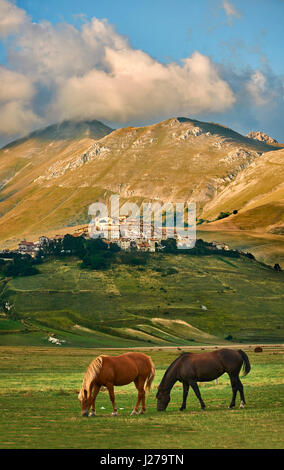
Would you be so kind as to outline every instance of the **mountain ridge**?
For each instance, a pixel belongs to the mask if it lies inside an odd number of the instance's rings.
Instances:
[[[51,124],[47,126],[40,128],[36,129],[28,134],[5,145],[0,150],[3,150],[20,144],[30,139],[36,138],[40,138],[48,140],[57,138],[61,140],[68,138],[70,139],[72,138],[89,134],[94,138],[101,138],[108,133],[113,132],[111,131],[115,130],[107,126],[103,123],[97,120],[75,121],[67,120],[57,123]],[[73,129],[73,136],[70,135]]]
[[[68,121],[35,131],[19,141],[11,143],[0,150],[0,235],[2,243],[15,244],[19,238],[88,222],[88,206],[95,201],[108,201],[111,194],[119,194],[122,203],[127,200],[134,202],[196,202],[199,219],[205,216],[214,202],[234,182],[236,178],[268,152],[279,151],[279,143],[275,146],[246,137],[223,125],[182,117],[175,117],[147,126],[112,129],[96,120],[83,123]]]

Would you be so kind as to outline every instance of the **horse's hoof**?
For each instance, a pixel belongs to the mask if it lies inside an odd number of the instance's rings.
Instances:
[[[145,411],[147,410],[142,410],[138,413],[141,415],[145,414]]]
[[[242,402],[240,404],[240,408],[244,408],[245,404],[246,403]]]
[[[139,413],[137,411],[133,410],[130,415],[131,416],[136,415]]]
[[[112,416],[117,416],[117,412],[112,412]]]
[[[233,410],[234,408],[234,406],[228,406],[229,411],[230,410]]]
[[[88,416],[91,417],[95,417],[96,415],[96,413],[94,412],[90,412]]]
[[[184,411],[185,408],[182,408],[182,406],[179,410],[180,412]]]

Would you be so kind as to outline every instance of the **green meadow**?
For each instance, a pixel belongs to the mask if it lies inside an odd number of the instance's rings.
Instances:
[[[1,378],[0,399],[0,449],[201,449],[256,449],[283,448],[283,365],[284,349],[283,344],[283,272],[276,272],[265,265],[248,258],[231,258],[220,255],[200,256],[155,253],[142,265],[113,264],[110,268],[98,271],[82,269],[77,258],[53,259],[39,265],[39,275],[0,279],[0,374]],[[239,396],[235,410],[228,410],[232,393],[229,378],[226,374],[216,382],[200,384],[201,393],[207,407],[205,411],[201,411],[199,403],[191,389],[189,393],[187,410],[179,412],[182,399],[182,385],[178,382],[172,390],[170,403],[166,412],[157,413],[155,395],[160,381],[168,365],[184,350],[198,352],[223,346],[243,348],[247,353],[253,367],[243,382],[247,406],[239,410]],[[97,400],[97,417],[82,419],[80,405],[77,396],[87,367],[93,358],[100,354],[118,354],[129,349],[142,350],[152,357],[157,371],[152,390],[147,396],[147,413],[140,416],[129,416],[138,398],[134,384],[115,388],[119,416],[111,417],[112,408],[107,391],[100,391]],[[61,345],[52,344],[48,339],[51,335],[61,341]],[[262,344],[263,353],[254,353],[255,344]],[[8,302],[11,308],[8,312],[2,307]]]
[[[53,259],[38,266],[40,273],[34,276],[18,277],[0,280],[0,298],[2,307],[7,301],[12,307],[9,312],[2,311],[0,318],[0,345],[31,346],[47,346],[50,334],[63,341],[62,347],[101,347],[174,346],[210,344],[253,343],[280,343],[284,337],[283,309],[284,291],[283,286],[284,272],[277,272],[265,265],[246,257],[231,258],[220,255],[202,256],[152,253],[145,265],[136,266],[114,263],[110,268],[102,270],[81,269],[79,260],[75,258]]]
[[[177,348],[169,350],[159,348],[143,351],[152,357],[157,371],[151,392],[147,396],[147,411],[145,415],[129,416],[136,401],[137,393],[133,383],[127,386],[115,388],[119,416],[111,417],[112,406],[106,391],[100,391],[96,402],[97,416],[93,418],[82,418],[77,393],[80,388],[86,368],[93,358],[101,353],[117,355],[121,350],[107,350],[79,348],[0,347],[0,370],[1,378],[0,401],[1,416],[0,425],[0,449],[191,449],[283,449],[284,415],[283,391],[284,387],[283,366],[284,347],[264,347],[262,353],[255,353],[252,347],[245,346],[241,347],[247,352],[252,366],[250,374],[242,379],[247,403],[245,409],[239,409],[239,395],[234,410],[227,410],[231,397],[231,388],[227,374],[221,377],[217,383],[213,382],[201,384],[199,389],[206,404],[206,411],[201,411],[199,403],[192,390],[189,392],[187,408],[183,413],[179,411],[182,398],[182,385],[178,382],[172,390],[170,403],[166,412],[160,413],[156,411],[156,401],[155,396],[158,385],[167,367],[181,353]],[[203,353],[201,347],[197,352]]]

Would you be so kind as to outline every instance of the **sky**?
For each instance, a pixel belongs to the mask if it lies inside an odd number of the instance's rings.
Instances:
[[[0,0],[0,146],[35,129],[67,119],[76,120],[97,119],[114,128],[150,124],[175,116],[181,116],[223,124],[243,134],[259,130],[284,143],[284,63],[283,56],[284,20],[284,0],[173,0],[13,0]]]

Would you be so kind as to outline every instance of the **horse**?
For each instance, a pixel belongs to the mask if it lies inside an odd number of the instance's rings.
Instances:
[[[96,412],[95,407],[95,400],[102,386],[108,389],[109,395],[113,408],[112,416],[117,416],[117,408],[115,403],[114,386],[122,386],[134,382],[138,392],[138,397],[137,402],[131,414],[132,415],[137,415],[139,410],[139,405],[141,401],[142,403],[140,414],[144,414],[146,410],[145,401],[145,390],[150,391],[153,380],[155,376],[155,367],[150,357],[142,353],[136,352],[130,352],[117,356],[100,355],[93,360],[88,367],[83,380],[82,387],[77,397],[81,403],[82,417],[95,416]],[[89,413],[90,406],[93,410]]]
[[[186,407],[186,403],[189,387],[191,386],[200,403],[202,411],[206,408],[201,396],[197,382],[204,382],[211,381],[218,378],[226,372],[229,375],[233,393],[232,400],[229,406],[229,409],[235,408],[235,404],[237,391],[239,391],[241,399],[240,408],[244,408],[245,400],[242,383],[238,375],[243,365],[244,375],[248,374],[251,368],[247,354],[243,351],[224,348],[223,349],[215,350],[211,352],[201,353],[191,353],[187,352],[183,353],[173,361],[166,371],[158,388],[158,391],[156,395],[158,411],[165,411],[170,401],[170,392],[175,383],[179,381],[183,383],[183,400],[180,411],[183,411]]]

